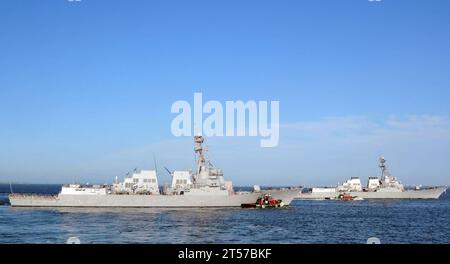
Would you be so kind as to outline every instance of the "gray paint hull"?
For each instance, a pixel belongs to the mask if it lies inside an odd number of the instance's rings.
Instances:
[[[365,199],[438,199],[442,194],[446,192],[447,187],[438,187],[434,188],[418,190],[409,190],[401,192],[381,192],[348,192],[353,196],[359,197]],[[319,193],[301,193],[296,197],[299,199],[334,199],[338,197],[340,193],[338,192]]]
[[[149,207],[160,207],[164,208],[173,207],[239,207],[244,203],[255,203],[261,193],[241,193],[243,194],[223,195],[67,195],[51,196],[29,195],[20,195],[14,194],[9,197],[11,206],[16,207],[107,207],[111,208],[134,207],[138,208]],[[281,199],[287,206],[298,194],[299,190],[292,189],[290,190],[266,190],[262,193],[270,193],[276,199]]]

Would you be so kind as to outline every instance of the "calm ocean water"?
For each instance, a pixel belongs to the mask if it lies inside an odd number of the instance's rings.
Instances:
[[[365,243],[368,237],[378,237],[382,243],[450,243],[450,194],[446,194],[439,200],[396,200],[339,202],[341,201],[294,201],[288,208],[264,210],[246,209],[89,209],[53,209],[31,208],[12,208],[5,204],[10,185],[0,185],[0,243],[65,243],[69,237],[76,236],[84,243]],[[14,185],[14,192],[57,193],[60,187],[56,185]]]

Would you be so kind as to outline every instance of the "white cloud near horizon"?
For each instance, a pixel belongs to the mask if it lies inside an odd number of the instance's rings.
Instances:
[[[320,185],[333,185],[346,179],[351,176],[359,176],[364,179],[380,174],[377,162],[380,155],[385,156],[390,166],[392,174],[396,175],[404,184],[445,185],[450,184],[450,120],[448,116],[432,115],[413,115],[404,117],[392,116],[380,121],[362,116],[329,117],[318,120],[280,124],[280,145],[274,148],[261,148],[259,144],[260,138],[254,137],[215,137],[205,140],[209,150],[208,155],[213,163],[224,170],[226,178],[233,180],[234,185],[301,185],[305,186]],[[194,167],[193,141],[190,137],[172,138],[135,148],[120,150],[91,159],[73,164],[65,164],[63,169],[57,173],[50,170],[22,174],[21,181],[34,182],[45,182],[34,175],[44,175],[53,182],[66,182],[75,179],[82,182],[111,182],[116,175],[122,177],[128,171],[136,167],[143,169],[153,169],[153,155],[155,155],[161,175],[160,183],[169,182],[169,177],[164,172],[163,166],[173,169],[186,169]],[[10,173],[16,169],[13,164],[4,164],[4,169]],[[45,168],[46,164],[39,166]]]

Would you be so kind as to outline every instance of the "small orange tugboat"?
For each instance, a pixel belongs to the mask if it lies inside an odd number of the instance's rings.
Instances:
[[[260,197],[259,197],[255,203],[243,204],[241,204],[241,207],[244,208],[263,208],[261,209],[268,208],[277,208],[287,206],[281,201],[283,200],[279,200],[273,199],[271,195],[269,194],[265,194]]]
[[[340,194],[338,197],[339,200],[344,201],[353,201],[354,199],[354,197],[352,195],[348,194],[343,193],[345,194]]]
[[[350,195],[352,194],[345,193],[344,194],[340,194],[337,198],[338,200],[345,201],[360,201],[365,200],[361,197],[355,196]]]

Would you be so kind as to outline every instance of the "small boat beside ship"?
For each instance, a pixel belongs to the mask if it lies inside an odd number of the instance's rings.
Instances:
[[[242,204],[241,207],[244,208],[259,208],[263,209],[268,208],[280,208],[286,206],[286,205],[282,200],[278,199],[274,199],[270,193],[267,193],[259,197],[255,203]]]
[[[361,181],[359,177],[353,177],[341,184],[339,184],[335,187],[327,187],[313,188],[300,192],[298,199],[323,200],[331,200],[340,199],[340,196],[344,195],[348,195],[358,199],[437,199],[447,190],[447,186],[439,187],[427,187],[429,188],[416,187],[413,189],[406,189],[397,178],[391,175],[389,171],[384,157],[380,157],[379,162],[379,167],[381,170],[381,177],[369,177],[368,183],[366,187],[362,186]]]
[[[354,201],[357,197],[347,193],[341,193],[340,195],[339,193],[338,199],[342,201]]]

